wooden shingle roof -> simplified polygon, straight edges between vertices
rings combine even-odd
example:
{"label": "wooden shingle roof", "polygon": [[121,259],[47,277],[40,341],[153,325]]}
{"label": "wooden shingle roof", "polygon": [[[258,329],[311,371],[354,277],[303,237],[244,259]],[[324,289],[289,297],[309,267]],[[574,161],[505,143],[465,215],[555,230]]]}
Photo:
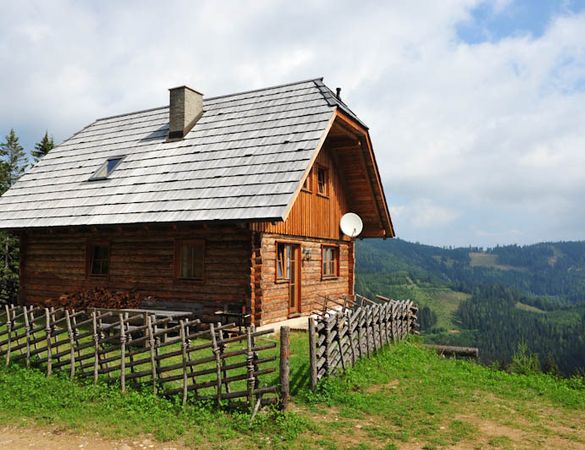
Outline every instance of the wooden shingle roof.
{"label": "wooden shingle roof", "polygon": [[[0,199],[0,229],[40,227],[222,220],[281,220],[314,154],[324,138],[338,108],[355,117],[318,78],[291,84],[219,97],[204,99],[204,115],[183,140],[168,142],[168,106],[97,120],[54,149],[22,177]],[[88,181],[107,158],[125,156],[107,180]]]}

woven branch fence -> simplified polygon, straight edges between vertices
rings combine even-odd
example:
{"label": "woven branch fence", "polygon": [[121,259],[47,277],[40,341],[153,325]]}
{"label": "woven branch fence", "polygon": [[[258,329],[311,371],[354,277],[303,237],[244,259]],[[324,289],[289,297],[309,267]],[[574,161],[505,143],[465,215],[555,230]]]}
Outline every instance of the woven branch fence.
{"label": "woven branch fence", "polygon": [[[330,376],[344,371],[355,364],[357,360],[371,355],[385,345],[405,338],[408,334],[416,332],[418,325],[416,321],[417,313],[417,308],[411,300],[397,301],[378,296],[377,303],[360,296],[355,297],[350,302],[346,300],[338,301],[338,310],[329,310],[318,313],[309,318],[310,374],[311,389],[315,389],[319,380],[326,376]],[[351,303],[351,307],[346,306]]]}
{"label": "woven branch fence", "polygon": [[264,404],[286,404],[288,397],[288,328],[281,328],[280,373],[276,375],[277,342],[261,339],[275,330],[256,331],[252,326],[240,332],[231,324],[202,324],[190,314],[163,316],[145,311],[101,310],[97,309],[80,311],[29,306],[21,307],[6,305],[0,315],[0,356],[7,366],[14,362],[40,368],[49,376],[56,370],[67,371],[70,377],[91,377],[96,384],[100,377],[117,381],[124,393],[128,384],[151,385],[154,392],[166,396],[181,395],[184,404],[188,399],[217,402],[230,401],[247,402],[254,411]]}

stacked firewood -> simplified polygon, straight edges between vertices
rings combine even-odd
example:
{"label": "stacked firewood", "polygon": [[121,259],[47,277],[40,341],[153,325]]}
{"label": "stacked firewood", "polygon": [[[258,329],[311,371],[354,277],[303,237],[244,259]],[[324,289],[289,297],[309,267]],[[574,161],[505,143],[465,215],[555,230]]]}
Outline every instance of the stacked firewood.
{"label": "stacked firewood", "polygon": [[92,289],[70,293],[66,293],[56,298],[47,299],[43,302],[43,306],[61,307],[69,309],[105,308],[112,309],[129,309],[141,307],[141,296],[134,290],[130,291],[118,290],[114,291],[104,288],[97,287]]}

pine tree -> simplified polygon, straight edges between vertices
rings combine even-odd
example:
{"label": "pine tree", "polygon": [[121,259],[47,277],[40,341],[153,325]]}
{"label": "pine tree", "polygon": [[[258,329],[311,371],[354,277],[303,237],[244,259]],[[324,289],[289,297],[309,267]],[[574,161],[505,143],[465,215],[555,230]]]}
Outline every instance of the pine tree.
{"label": "pine tree", "polygon": [[[18,238],[10,233],[4,232],[0,232],[0,304],[16,302],[18,293],[19,269],[19,251]],[[13,128],[6,137],[4,142],[0,144],[0,189],[0,193],[4,193],[23,173],[27,165],[27,157]]]}
{"label": "pine tree", "polygon": [[[8,170],[7,180],[1,180],[3,183],[6,182],[8,188],[23,174],[28,162],[23,148],[20,144],[19,139],[12,128],[5,138],[5,142],[0,145],[0,155],[3,159],[5,164],[7,164],[7,172]],[[1,174],[5,176],[6,174]]]}
{"label": "pine tree", "polygon": [[43,137],[39,142],[35,144],[35,149],[31,152],[35,163],[37,162],[50,152],[55,146],[54,141],[52,136],[49,136],[48,131],[46,131]]}

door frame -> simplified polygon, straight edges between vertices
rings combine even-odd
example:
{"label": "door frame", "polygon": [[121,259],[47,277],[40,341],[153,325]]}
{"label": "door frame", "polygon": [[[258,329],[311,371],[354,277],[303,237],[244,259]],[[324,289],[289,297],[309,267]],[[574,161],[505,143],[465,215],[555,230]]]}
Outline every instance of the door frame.
{"label": "door frame", "polygon": [[[287,296],[287,317],[296,316],[302,314],[302,260],[301,243],[299,242],[282,240],[275,240],[275,273],[276,277],[275,282],[278,284],[287,284],[288,293]],[[295,287],[296,285],[296,308],[291,306],[291,300],[290,287],[291,281],[289,273],[289,278],[278,278],[278,266],[279,256],[278,248],[280,245],[284,246],[285,250],[288,245],[292,248],[292,252],[294,252],[294,273],[296,280]]]}

